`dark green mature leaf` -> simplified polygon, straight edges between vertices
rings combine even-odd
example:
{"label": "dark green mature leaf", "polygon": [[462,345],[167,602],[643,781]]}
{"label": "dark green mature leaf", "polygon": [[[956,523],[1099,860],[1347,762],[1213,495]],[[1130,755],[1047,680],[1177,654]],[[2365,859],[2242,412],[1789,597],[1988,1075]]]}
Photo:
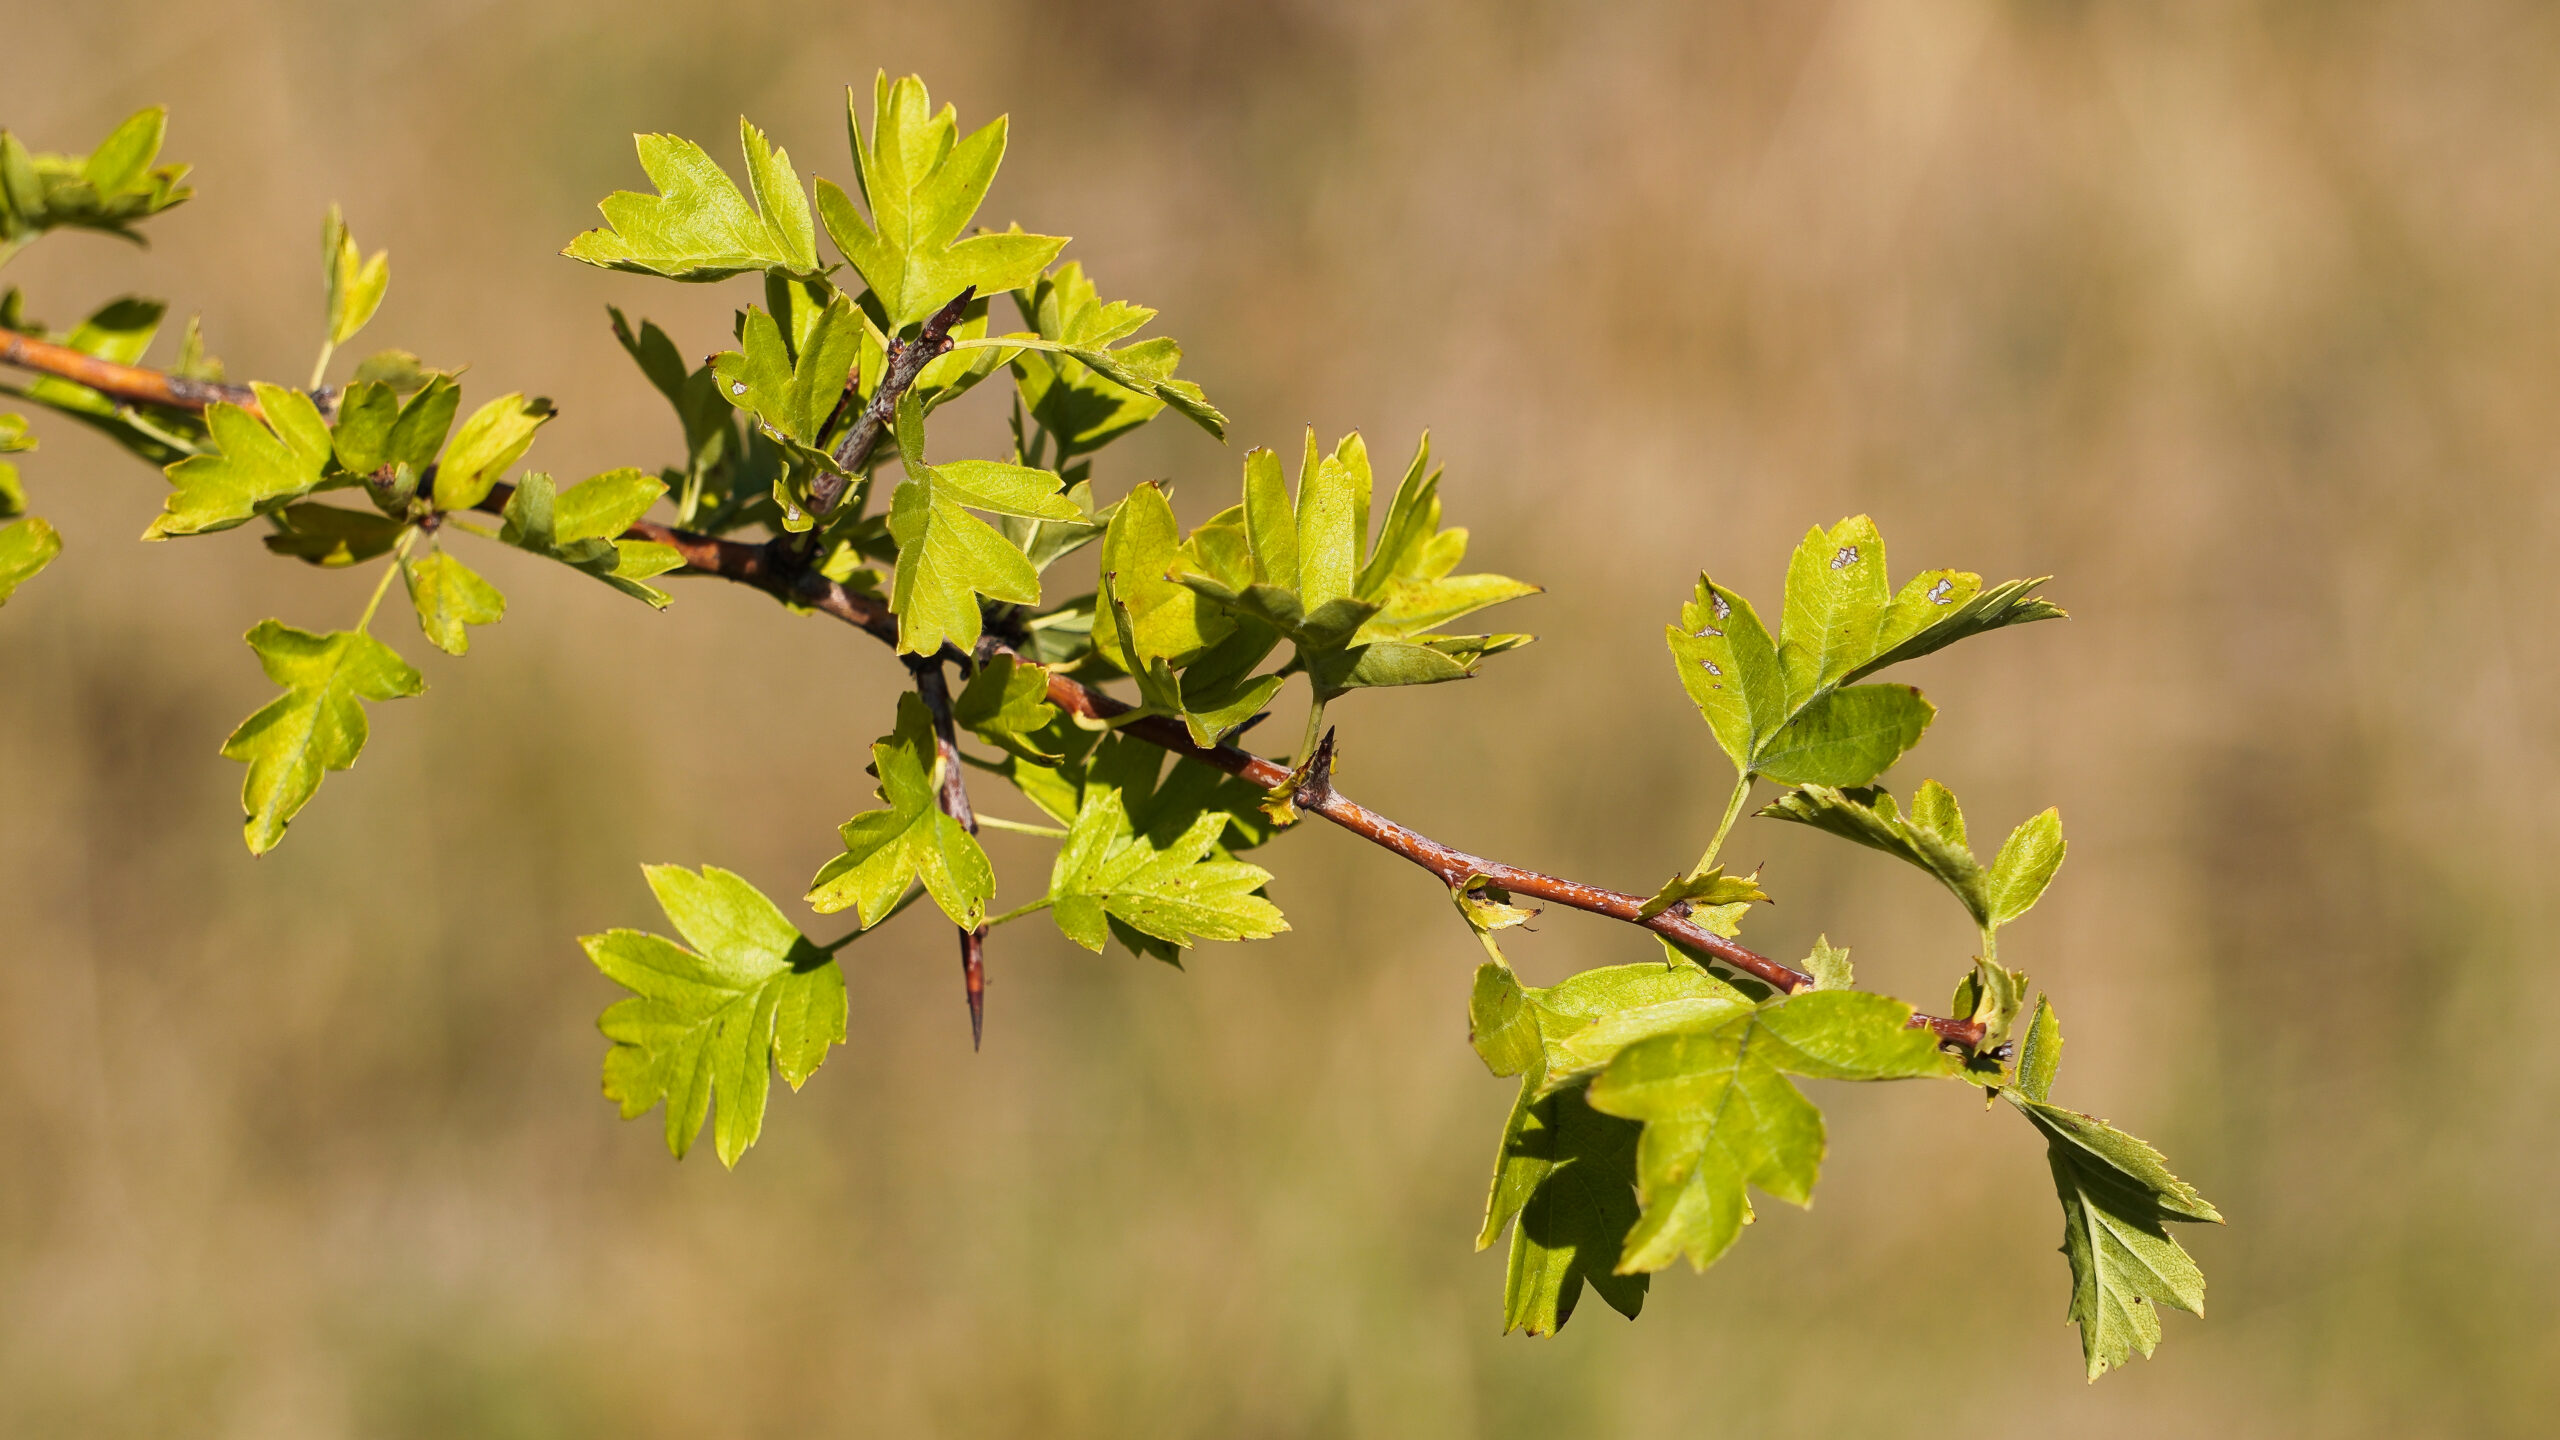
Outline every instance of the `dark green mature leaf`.
{"label": "dark green mature leaf", "polygon": [[190,198],[193,192],[180,183],[189,167],[154,165],[165,134],[166,107],[153,107],[133,114],[86,156],[31,153],[14,135],[0,129],[0,261],[45,230],[64,227],[96,230],[141,242],[132,225]]}
{"label": "dark green mature leaf", "polygon": [[877,795],[888,808],[860,813],[840,828],[844,851],[826,864],[812,880],[806,901],[822,915],[856,908],[865,927],[880,922],[911,882],[920,882],[944,913],[964,929],[982,924],[995,887],[991,867],[976,837],[937,805],[941,761],[923,701],[911,693],[900,696],[897,729],[872,745],[873,771],[880,783]]}
{"label": "dark green mature leaf", "polygon": [[1911,1007],[1885,997],[1847,990],[1809,990],[1740,1014],[1685,1021],[1625,1043],[1590,1084],[1588,1102],[1605,1113],[1646,1122],[1638,1153],[1640,1219],[1628,1236],[1620,1267],[1630,1271],[1656,1271],[1685,1256],[1699,1270],[1721,1256],[1752,1217],[1748,1186],[1799,1205],[1809,1203],[1826,1142],[1820,1113],[1784,1076],[1869,1080],[1945,1075],[1950,1065],[1928,1030],[1907,1028]]}
{"label": "dark green mature leaf", "polygon": [[1791,784],[1868,785],[1917,741],[1933,712],[1914,690],[1853,684],[1869,674],[1986,630],[2062,616],[2062,610],[2027,594],[2042,580],[2013,581],[1984,592],[1978,576],[1956,571],[1926,571],[1894,595],[1888,588],[1884,542],[1869,517],[1855,516],[1826,531],[1816,526],[1798,547],[1789,570],[1781,636],[1773,639],[1744,598],[1704,576],[1667,638],[1682,685],[1739,771]]}
{"label": "dark green mature leaf", "polygon": [[264,854],[280,842],[291,819],[316,792],[325,772],[351,768],[367,740],[368,724],[362,702],[412,697],[424,689],[422,677],[389,647],[358,630],[316,634],[268,620],[251,629],[246,637],[270,680],[286,692],[248,718],[225,740],[222,755],[249,764],[243,790],[244,834],[252,854]]}
{"label": "dark green mature leaf", "polygon": [[264,540],[270,553],[295,557],[325,568],[340,568],[389,553],[407,527],[404,523],[374,512],[348,510],[313,502],[290,504],[269,517],[279,528]]}
{"label": "dark green mature leaf", "polygon": [[1539,1098],[1525,1079],[1511,1120],[1506,1126],[1495,1196],[1521,1195],[1516,1205],[1489,1207],[1482,1249],[1503,1223],[1516,1219],[1506,1269],[1504,1331],[1551,1336],[1571,1318],[1586,1282],[1617,1312],[1633,1320],[1641,1311],[1650,1276],[1614,1273],[1618,1251],[1639,1213],[1633,1188],[1640,1125],[1592,1110],[1579,1086]]}
{"label": "dark green mature leaf", "polygon": [[924,82],[913,75],[891,82],[884,69],[876,76],[873,132],[866,142],[858,123],[855,91],[847,90],[847,122],[859,189],[871,215],[867,222],[843,190],[823,178],[816,182],[817,210],[832,240],[867,284],[891,333],[919,322],[969,287],[982,296],[1030,286],[1066,243],[1065,238],[1006,232],[960,238],[980,205],[1004,154],[1007,122],[1003,116],[961,139],[952,106],[934,114]]}
{"label": "dark green mature leaf", "polygon": [[152,540],[211,532],[235,527],[263,511],[305,494],[319,482],[333,451],[328,427],[310,397],[261,382],[253,386],[265,423],[239,407],[217,402],[206,413],[214,451],[173,463],[166,472],[175,488],[142,538]]}
{"label": "dark green mature leaf", "polygon": [[666,592],[641,582],[683,566],[683,556],[667,544],[618,538],[665,493],[665,482],[628,467],[595,475],[564,492],[556,492],[552,477],[537,471],[522,475],[504,511],[500,537],[505,543],[561,561],[661,610],[672,602]]}
{"label": "dark green mature leaf", "polygon": [[28,517],[0,527],[0,605],[5,605],[16,589],[48,566],[61,549],[61,540],[56,529],[41,517]]}
{"label": "dark green mature leaf", "polygon": [[2157,1305],[2170,1305],[2202,1316],[2205,1285],[2201,1270],[2165,1229],[2167,1223],[2222,1222],[2218,1210],[2169,1170],[2163,1157],[2146,1143],[2093,1117],[2052,1105],[2046,1098],[2058,1064],[2062,1040],[2048,997],[2040,1002],[2019,1067],[2019,1082],[2001,1092],[2047,1140],[2048,1158],[2065,1219],[2064,1251],[2075,1282],[2068,1316],[2082,1331],[2087,1378],[2092,1381],[2138,1354],[2151,1357],[2161,1337]]}
{"label": "dark green mature leaf", "polygon": [[1053,866],[1050,894],[1053,917],[1062,933],[1089,950],[1101,951],[1111,919],[1181,949],[1200,939],[1229,941],[1267,938],[1288,928],[1277,906],[1257,892],[1272,878],[1267,870],[1228,857],[1220,846],[1233,817],[1219,810],[1203,810],[1176,836],[1142,832],[1117,786],[1089,781],[1083,788],[1080,807]]}
{"label": "dark green mature leaf", "polygon": [[890,607],[900,617],[899,651],[931,656],[946,643],[973,650],[983,631],[978,596],[1023,605],[1040,603],[1040,575],[1022,549],[969,510],[1052,520],[1081,519],[1073,503],[1059,493],[1061,478],[1051,472],[994,461],[968,460],[937,466],[926,463],[921,408],[911,392],[900,401],[896,428],[905,478],[893,494],[888,528],[899,549]]}
{"label": "dark green mature leaf", "polygon": [[404,576],[422,632],[439,649],[454,656],[466,655],[470,646],[467,627],[492,625],[503,619],[506,603],[503,594],[452,554],[439,549],[423,557],[404,562]]}
{"label": "dark green mature leaf", "polygon": [[669,919],[694,949],[645,932],[623,929],[582,937],[581,945],[603,975],[635,993],[605,1010],[599,1028],[614,1043],[603,1064],[604,1091],[629,1120],[664,1102],[668,1149],[681,1160],[700,1131],[717,1092],[716,1153],[731,1167],[760,1136],[774,1067],[796,1092],[822,1063],[830,1046],[845,1043],[848,1006],[841,970],[832,956],[806,939],[761,892],[733,873],[706,865],[698,875],[679,866],[653,865],[643,869]]}
{"label": "dark green mature leaf", "polygon": [[1627,965],[1586,972],[1546,989],[1524,989],[1499,962],[1479,965],[1470,1002],[1470,1038],[1496,1075],[1521,1074],[1523,1082],[1504,1130],[1477,1249],[1488,1248],[1516,1218],[1506,1273],[1505,1328],[1549,1335],[1569,1319],[1586,1281],[1630,1319],[1640,1310],[1648,1279],[1616,1270],[1626,1236],[1638,1218],[1634,1181],[1635,1123],[1592,1110],[1581,1085],[1630,1039],[1670,1025],[1749,1011],[1751,1002],[1698,967],[1684,963]]}
{"label": "dark green mature leaf", "polygon": [[641,162],[659,195],[617,192],[599,204],[608,226],[578,235],[561,253],[591,265],[690,282],[713,281],[752,271],[769,270],[815,278],[821,274],[807,200],[784,151],[769,145],[761,131],[741,116],[740,141],[761,213],[750,205],[738,186],[699,145],[676,136],[649,133],[633,136]]}

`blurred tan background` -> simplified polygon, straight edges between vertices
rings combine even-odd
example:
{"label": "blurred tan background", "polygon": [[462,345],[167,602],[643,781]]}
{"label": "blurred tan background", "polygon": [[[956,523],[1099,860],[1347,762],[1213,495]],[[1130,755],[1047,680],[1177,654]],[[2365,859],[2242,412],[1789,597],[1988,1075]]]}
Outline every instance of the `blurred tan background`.
{"label": "blurred tan background", "polygon": [[[985,1053],[971,1056],[948,930],[915,916],[849,952],[855,1036],[731,1174],[704,1150],[680,1165],[597,1096],[595,1013],[613,997],[572,937],[656,918],[635,861],[721,862],[788,896],[830,851],[902,677],[869,641],[700,581],[663,617],[526,557],[478,552],[514,609],[459,662],[403,639],[432,693],[376,712],[373,745],[262,863],[244,854],[223,734],[268,694],[239,634],[259,617],[346,624],[371,577],[301,571],[242,537],[136,546],[162,482],[52,420],[25,477],[70,548],[0,619],[0,1431],[19,1436],[803,1436],[2536,1435],[2560,1401],[2552,957],[2555,462],[2560,462],[2560,11],[2492,0],[2416,4],[1178,5],[42,4],[0,0],[0,121],[42,148],[82,149],[132,108],[164,101],[202,197],[152,226],[153,251],[57,236],[6,272],[56,325],[127,289],[197,309],[234,374],[300,379],[319,334],[315,231],[330,200],[395,264],[389,301],[367,336],[562,403],[533,458],[567,475],[673,456],[676,426],[610,340],[607,302],[655,317],[704,354],[754,286],[673,287],[557,259],[607,190],[641,186],[630,131],[692,134],[730,164],[739,111],[842,181],[841,85],[916,69],[973,124],[1009,109],[1014,149],[985,218],[1066,234],[1108,291],[1157,305],[1239,438],[1229,451],[1169,422],[1104,457],[1103,490],[1172,475],[1195,516],[1233,485],[1241,446],[1359,427],[1396,460],[1429,424],[1481,563],[1552,587],[1494,618],[1546,638],[1469,685],[1345,702],[1347,787],[1433,835],[1512,860],[1642,889],[1696,854],[1726,774],[1667,669],[1659,629],[1703,564],[1767,597],[1807,523],[1875,513],[1897,564],[2045,574],[2077,619],[1981,641],[1914,670],[1944,713],[1897,780],[1947,779],[1987,831],[2059,802],[2073,856],[2009,954],[2051,985],[2071,1039],[2063,1095],[2157,1141],[2233,1222],[2187,1238],[2212,1279],[2210,1320],[2171,1315],[2159,1359],[2083,1386],[2053,1199],[2033,1137],[1943,1088],[1828,1089],[1833,1155],[1811,1214],[1777,1205],[1722,1267],[1664,1275],[1632,1327],[1594,1303],[1555,1341],[1499,1336],[1500,1257],[1468,1248],[1507,1095],[1463,1041],[1471,942],[1424,876],[1321,826],[1268,852],[1294,932],[1170,969],[1073,950],[1037,921],[997,937]],[[1728,852],[1770,866],[1764,949],[1851,944],[1864,983],[1934,1002],[1970,953],[1955,907],[1885,859],[1759,821]],[[1540,978],[1651,953],[1625,928],[1555,913],[1515,953]],[[1046,873],[1040,844],[996,837],[1008,904]]]}

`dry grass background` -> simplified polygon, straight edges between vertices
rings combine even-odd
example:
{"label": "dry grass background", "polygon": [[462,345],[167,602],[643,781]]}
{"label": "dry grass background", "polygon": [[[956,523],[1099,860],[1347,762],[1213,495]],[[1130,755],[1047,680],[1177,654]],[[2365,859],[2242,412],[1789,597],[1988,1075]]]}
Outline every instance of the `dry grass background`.
{"label": "dry grass background", "polygon": [[[741,109],[841,179],[839,85],[914,68],[971,121],[1009,109],[1015,145],[989,214],[1064,234],[1110,290],[1155,303],[1247,444],[1357,427],[1396,455],[1430,423],[1481,562],[1552,586],[1508,619],[1546,637],[1468,686],[1351,701],[1342,717],[1353,792],[1458,844],[1633,887],[1690,858],[1713,821],[1722,770],[1666,669],[1657,628],[1702,564],[1768,594],[1804,525],[1872,511],[1900,562],[2043,574],[2076,616],[1929,662],[1941,722],[1902,778],[1945,777],[1987,827],[2060,802],[2073,860],[2014,943],[2071,1028],[2066,1094],[2158,1141],[2234,1221],[2191,1240],[2213,1281],[2211,1320],[2172,1316],[2160,1359],[2083,1387],[2041,1156],[2024,1128],[1934,1089],[1833,1092],[1833,1156],[1813,1214],[1777,1207],[1718,1270],[1665,1276],[1634,1327],[1594,1305],[1557,1341],[1498,1336],[1499,1259],[1467,1248],[1506,1091],[1463,1044],[1470,942],[1421,876],[1318,826],[1277,855],[1293,934],[1171,970],[1074,951],[1034,924],[999,940],[986,1053],[970,1057],[947,933],[905,925],[850,952],[856,1035],[734,1175],[616,1120],[594,1091],[602,983],[571,937],[654,918],[634,860],[719,861],[789,894],[829,850],[899,676],[869,642],[704,584],[662,617],[517,556],[488,560],[516,608],[459,663],[412,643],[433,693],[377,712],[374,746],[259,864],[242,853],[222,735],[265,694],[238,634],[260,616],[343,624],[366,582],[279,566],[244,539],[137,547],[160,482],[57,423],[26,474],[71,547],[0,621],[0,1429],[23,1436],[2540,1434],[2560,1393],[2553,1047],[2553,466],[2560,449],[2560,14],[2532,4],[1382,4],[817,6],[0,4],[0,124],[66,148],[159,101],[204,196],[156,225],[154,251],[56,238],[9,268],[56,323],[129,288],[197,309],[236,373],[299,377],[318,331],[312,236],[330,199],[395,260],[391,299],[369,335],[563,404],[536,455],[567,475],[669,454],[674,427],[610,342],[603,305],[635,307],[712,349],[745,288],[672,288],[556,259],[606,190],[639,183],[632,130],[725,138]],[[1968,953],[1950,908],[1888,862],[1760,823],[1736,842],[1781,895],[1754,934],[1784,955],[1828,931],[1874,985],[1935,999]],[[1106,461],[1105,487],[1170,474],[1196,507],[1233,483],[1238,454],[1166,425]],[[1644,953],[1620,927],[1551,915],[1519,957],[1542,977]],[[1036,881],[1037,849],[997,839],[1009,888]]]}

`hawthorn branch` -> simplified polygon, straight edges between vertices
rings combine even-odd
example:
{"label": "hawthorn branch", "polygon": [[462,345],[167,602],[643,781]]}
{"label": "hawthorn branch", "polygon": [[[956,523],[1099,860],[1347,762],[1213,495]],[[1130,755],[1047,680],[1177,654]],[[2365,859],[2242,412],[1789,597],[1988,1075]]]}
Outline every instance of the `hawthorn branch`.
{"label": "hawthorn branch", "polygon": [[[1521,896],[1641,926],[1789,994],[1812,985],[1811,976],[1705,929],[1675,909],[1644,917],[1646,898],[1487,859],[1431,839],[1344,796],[1331,785],[1329,743],[1320,752],[1327,765],[1311,765],[1297,783],[1295,805],[1419,866],[1455,890],[1477,878]],[[707,536],[644,520],[627,529],[624,537],[667,544],[685,558],[685,573],[712,575],[764,591],[791,604],[829,615],[895,647],[899,629],[884,600],[854,592],[767,546]],[[65,347],[0,331],[0,361],[60,377],[124,400],[197,410],[219,399],[254,409],[254,398],[240,389],[104,362]],[[1121,732],[1268,789],[1292,780],[1289,767],[1228,745],[1202,747],[1192,742],[1184,726],[1167,716],[1145,716],[1120,725]],[[1135,707],[1053,670],[1047,693],[1052,704],[1090,720],[1118,720]],[[1978,1022],[1915,1014],[1911,1023],[1968,1050],[1982,1043],[1985,1028]],[[946,752],[946,808],[959,771],[941,666],[931,666],[944,703],[936,715],[937,748]],[[964,935],[964,962],[972,968],[973,1033],[980,1017],[980,955]],[[500,485],[477,508],[501,511],[512,489]],[[965,303],[965,295],[934,318],[947,326]],[[902,389],[932,356],[924,355],[907,371]],[[876,445],[880,426],[873,424],[867,445]],[[967,814],[963,790],[954,816]]]}

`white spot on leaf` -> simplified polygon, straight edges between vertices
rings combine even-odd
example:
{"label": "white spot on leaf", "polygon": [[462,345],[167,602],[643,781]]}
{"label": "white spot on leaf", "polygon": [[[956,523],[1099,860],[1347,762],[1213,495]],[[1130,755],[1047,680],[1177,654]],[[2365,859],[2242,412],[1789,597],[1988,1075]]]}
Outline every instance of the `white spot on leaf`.
{"label": "white spot on leaf", "polygon": [[1930,601],[1934,604],[1942,606],[1951,603],[1952,579],[1942,577],[1927,593]]}
{"label": "white spot on leaf", "polygon": [[1830,568],[1836,571],[1855,563],[1859,557],[1859,550],[1855,545],[1840,547],[1830,564]]}
{"label": "white spot on leaf", "polygon": [[747,393],[748,387],[744,381],[732,381],[729,392],[734,396],[742,396]]}

